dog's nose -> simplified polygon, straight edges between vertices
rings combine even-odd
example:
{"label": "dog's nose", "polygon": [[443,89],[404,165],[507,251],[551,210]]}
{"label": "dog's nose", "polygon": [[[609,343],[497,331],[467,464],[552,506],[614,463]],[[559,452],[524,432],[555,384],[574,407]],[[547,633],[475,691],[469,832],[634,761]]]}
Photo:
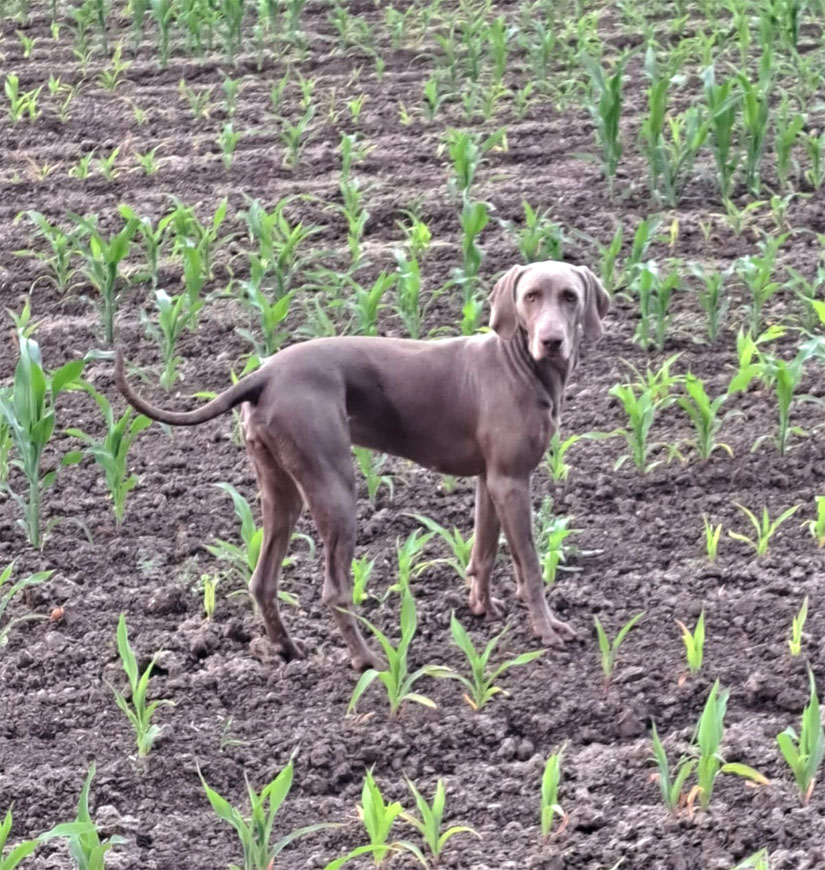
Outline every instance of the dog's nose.
{"label": "dog's nose", "polygon": [[551,337],[542,340],[542,344],[547,353],[554,354],[560,351],[562,344],[562,339]]}

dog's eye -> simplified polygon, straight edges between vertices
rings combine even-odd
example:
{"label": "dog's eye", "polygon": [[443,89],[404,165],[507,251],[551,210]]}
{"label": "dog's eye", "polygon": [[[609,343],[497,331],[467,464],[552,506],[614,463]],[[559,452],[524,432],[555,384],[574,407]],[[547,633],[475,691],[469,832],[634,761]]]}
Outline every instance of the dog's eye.
{"label": "dog's eye", "polygon": [[578,302],[578,297],[575,291],[568,289],[563,292],[563,300],[568,303],[572,304]]}
{"label": "dog's eye", "polygon": [[538,294],[533,291],[526,293],[523,300],[527,303],[534,303],[538,298]]}

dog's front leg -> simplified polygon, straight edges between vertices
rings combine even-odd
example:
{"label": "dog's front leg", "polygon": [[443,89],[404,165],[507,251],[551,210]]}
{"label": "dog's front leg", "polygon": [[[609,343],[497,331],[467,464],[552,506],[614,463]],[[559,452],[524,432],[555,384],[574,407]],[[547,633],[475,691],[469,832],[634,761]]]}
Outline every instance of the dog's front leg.
{"label": "dog's front leg", "polygon": [[574,637],[576,633],[570,626],[554,617],[546,601],[540,567],[532,532],[532,521],[529,488],[529,475],[515,476],[490,471],[487,475],[486,485],[505,533],[513,560],[518,588],[530,611],[533,630],[547,646],[562,647],[565,636]]}
{"label": "dog's front leg", "polygon": [[500,529],[500,523],[486,483],[484,474],[477,476],[476,489],[474,541],[467,571],[467,578],[470,585],[469,606],[474,615],[484,615],[488,618],[501,618],[502,612],[501,603],[492,597],[490,582],[497,552]]}

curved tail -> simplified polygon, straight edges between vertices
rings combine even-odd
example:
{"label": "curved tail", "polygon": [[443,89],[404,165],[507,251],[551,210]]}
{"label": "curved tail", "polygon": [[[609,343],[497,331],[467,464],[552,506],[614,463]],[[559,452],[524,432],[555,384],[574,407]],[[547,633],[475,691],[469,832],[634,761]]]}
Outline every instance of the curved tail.
{"label": "curved tail", "polygon": [[122,350],[117,348],[115,362],[115,382],[122,395],[137,411],[154,420],[171,425],[186,426],[195,425],[211,420],[243,402],[256,402],[266,380],[266,375],[260,370],[248,375],[204,405],[190,412],[175,412],[156,407],[137,395],[127,381],[125,373],[125,362]]}

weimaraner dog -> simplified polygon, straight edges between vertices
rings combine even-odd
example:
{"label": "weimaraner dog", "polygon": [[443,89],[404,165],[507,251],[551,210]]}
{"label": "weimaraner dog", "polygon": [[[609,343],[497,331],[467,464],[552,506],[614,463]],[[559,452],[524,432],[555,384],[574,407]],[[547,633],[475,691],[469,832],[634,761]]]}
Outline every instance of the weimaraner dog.
{"label": "weimaraner dog", "polygon": [[489,334],[429,341],[378,337],[337,337],[316,339],[290,346],[202,407],[189,412],[173,412],[154,407],[138,396],[126,382],[122,352],[116,358],[116,385],[132,406],[152,419],[172,425],[197,425],[241,404],[246,444],[260,488],[265,539],[250,587],[271,641],[286,659],[301,657],[304,651],[290,637],[280,617],[277,602],[278,576],[294,526],[306,502],[325,546],[325,578],[322,601],[331,609],[357,670],[377,665],[378,659],[364,641],[352,612],[351,564],[355,547],[356,486],[351,457],[351,443],[403,457],[445,474],[477,476],[474,543],[468,569],[470,610],[476,615],[500,616],[499,604],[491,597],[490,582],[502,526],[515,566],[518,595],[529,607],[533,629],[545,645],[560,646],[573,629],[554,617],[546,601],[532,530],[529,480],[559,422],[565,385],[576,362],[580,326],[587,340],[599,339],[610,299],[598,279],[586,268],[552,261],[513,267],[494,285]]}

